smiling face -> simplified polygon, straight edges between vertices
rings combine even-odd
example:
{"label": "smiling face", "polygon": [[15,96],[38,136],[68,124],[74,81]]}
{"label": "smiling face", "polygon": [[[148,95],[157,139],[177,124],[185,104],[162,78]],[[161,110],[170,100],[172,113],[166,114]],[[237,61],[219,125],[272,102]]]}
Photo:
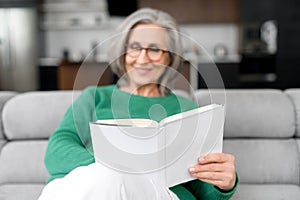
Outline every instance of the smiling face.
{"label": "smiling face", "polygon": [[151,84],[157,84],[159,79],[164,72],[166,68],[171,62],[170,54],[166,51],[168,46],[168,34],[166,30],[157,25],[153,24],[139,24],[132,29],[129,35],[127,46],[127,52],[125,56],[125,69],[129,78],[129,86],[135,88]]}

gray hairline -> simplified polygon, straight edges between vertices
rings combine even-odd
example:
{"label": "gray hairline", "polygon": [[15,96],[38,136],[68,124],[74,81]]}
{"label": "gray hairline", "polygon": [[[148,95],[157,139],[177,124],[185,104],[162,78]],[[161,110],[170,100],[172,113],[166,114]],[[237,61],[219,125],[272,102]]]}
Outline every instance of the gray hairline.
{"label": "gray hairline", "polygon": [[[178,69],[181,63],[181,56],[182,50],[179,29],[175,21],[171,16],[164,12],[152,9],[146,8],[147,9],[142,9],[132,14],[129,18],[125,19],[123,23],[116,29],[117,35],[116,33],[112,41],[109,52],[109,58],[112,71],[120,77],[126,73],[124,68],[125,62],[125,46],[128,40],[128,38],[132,29],[139,24],[155,24],[163,28],[165,28],[168,34],[168,49],[172,55],[172,62],[170,67],[176,70]],[[166,72],[161,79],[161,84],[166,84],[172,75]]]}

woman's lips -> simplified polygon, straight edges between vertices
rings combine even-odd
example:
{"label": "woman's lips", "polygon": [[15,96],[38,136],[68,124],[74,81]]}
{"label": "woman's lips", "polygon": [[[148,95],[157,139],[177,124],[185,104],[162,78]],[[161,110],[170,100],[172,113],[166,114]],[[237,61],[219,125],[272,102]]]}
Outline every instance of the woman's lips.
{"label": "woman's lips", "polygon": [[152,71],[154,69],[150,68],[140,67],[136,67],[134,68],[137,73],[141,75],[146,75]]}

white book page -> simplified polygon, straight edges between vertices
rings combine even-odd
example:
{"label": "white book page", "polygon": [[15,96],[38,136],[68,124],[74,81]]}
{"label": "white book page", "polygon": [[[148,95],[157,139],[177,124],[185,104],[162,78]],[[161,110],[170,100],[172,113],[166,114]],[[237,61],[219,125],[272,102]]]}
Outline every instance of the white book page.
{"label": "white book page", "polygon": [[[166,142],[171,142],[166,145],[165,154],[166,152],[166,163],[171,163],[165,169],[165,184],[169,187],[185,182],[195,179],[195,178],[190,176],[188,172],[189,167],[198,163],[197,159],[202,156],[212,153],[222,152],[224,120],[224,106],[214,107],[213,110],[202,112],[199,116],[193,115],[183,119],[179,125],[175,125],[172,123],[166,125]],[[176,139],[172,134],[176,134]]]}
{"label": "white book page", "polygon": [[[124,127],[104,125],[94,123],[90,123],[95,159],[98,162],[118,171],[129,173],[144,175],[161,184],[170,187],[194,179],[188,172],[188,168],[192,165],[197,164],[197,159],[199,156],[214,152],[222,152],[224,117],[224,106],[218,105],[204,106],[200,111],[197,109],[181,114],[164,121],[163,126],[153,127],[124,126]],[[100,120],[100,122],[110,123],[110,121],[119,123],[128,124],[128,120]]]}
{"label": "white book page", "polygon": [[110,119],[108,120],[97,120],[96,123],[101,124],[113,125],[128,126],[145,127],[157,127],[159,125],[156,121],[149,119]]}
{"label": "white book page", "polygon": [[210,105],[209,105],[201,107],[184,112],[180,113],[167,117],[159,122],[160,126],[164,126],[164,125],[173,121],[180,120],[183,118],[190,116],[197,115],[197,114],[205,112],[213,109],[217,107],[219,107],[222,105],[212,104]]}

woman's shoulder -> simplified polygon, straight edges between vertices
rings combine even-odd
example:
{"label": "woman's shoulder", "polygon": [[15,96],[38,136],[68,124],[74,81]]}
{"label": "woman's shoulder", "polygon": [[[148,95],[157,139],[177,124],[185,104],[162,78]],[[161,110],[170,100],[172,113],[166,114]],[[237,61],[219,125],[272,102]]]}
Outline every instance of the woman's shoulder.
{"label": "woman's shoulder", "polygon": [[179,93],[175,91],[174,93],[173,91],[171,95],[174,95],[179,103],[181,107],[183,113],[184,110],[185,111],[199,107],[199,105],[191,98],[190,97],[187,93]]}
{"label": "woman's shoulder", "polygon": [[83,102],[90,101],[94,101],[100,98],[100,100],[102,96],[106,96],[111,94],[113,91],[115,87],[115,85],[109,85],[105,86],[89,86],[82,90],[81,94],[80,95],[77,99],[77,101]]}

